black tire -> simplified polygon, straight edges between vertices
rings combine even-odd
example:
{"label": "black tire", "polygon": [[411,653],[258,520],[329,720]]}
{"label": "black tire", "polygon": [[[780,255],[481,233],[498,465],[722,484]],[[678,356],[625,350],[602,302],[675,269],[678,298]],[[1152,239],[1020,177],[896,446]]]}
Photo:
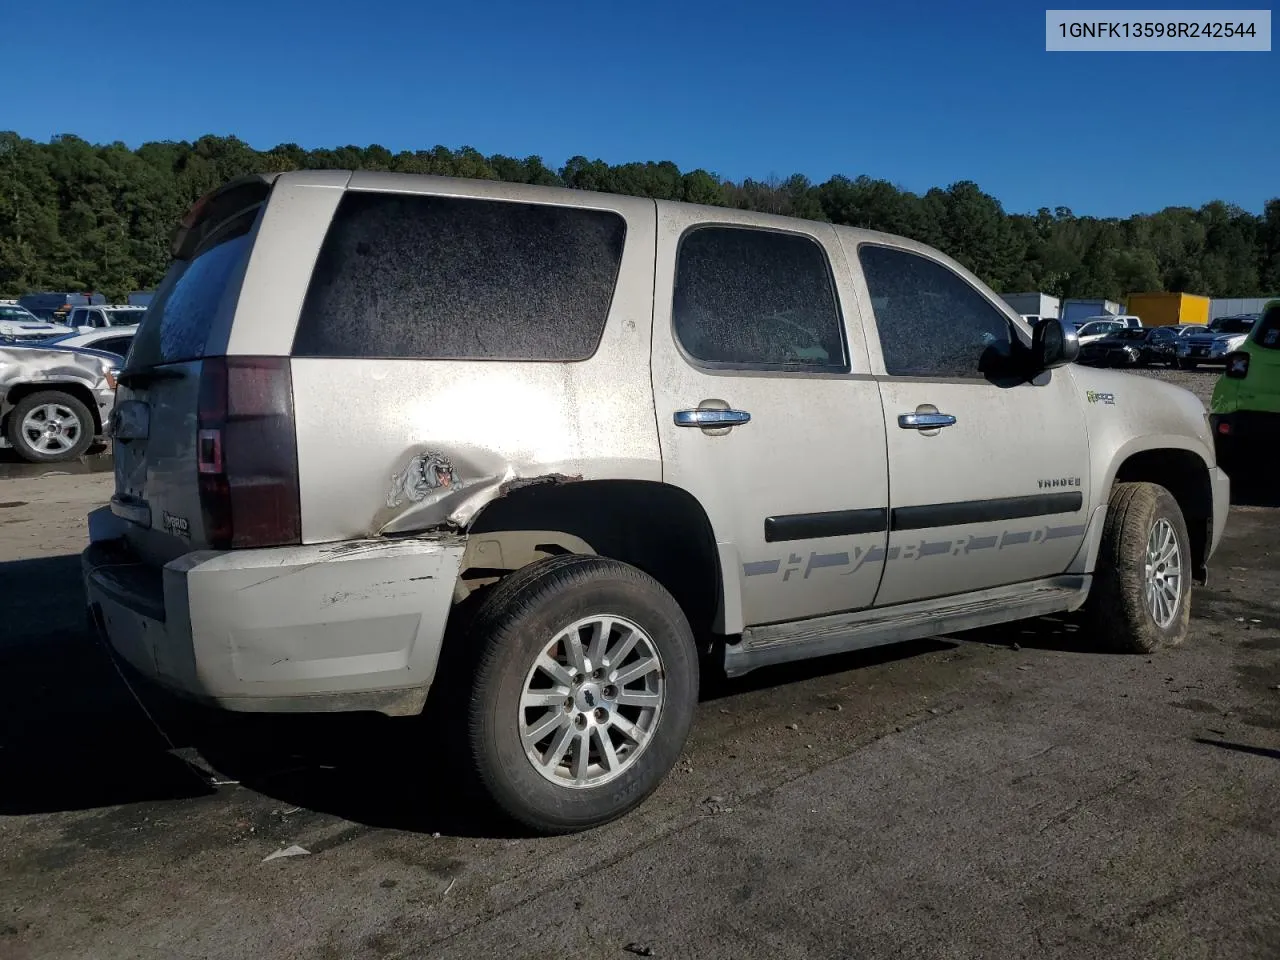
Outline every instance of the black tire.
{"label": "black tire", "polygon": [[[1183,515],[1177,503],[1167,489],[1154,483],[1115,483],[1111,493],[1097,564],[1085,612],[1086,625],[1093,639],[1106,650],[1129,653],[1150,653],[1160,648],[1180,644],[1188,633],[1190,614],[1191,562],[1190,543]],[[1166,520],[1176,536],[1181,575],[1177,604],[1172,621],[1161,627],[1150,610],[1145,599],[1145,570],[1148,539],[1157,522]]]}
{"label": "black tire", "polygon": [[[468,708],[469,753],[473,768],[484,789],[503,813],[540,834],[559,834],[584,830],[618,819],[642,803],[674,767],[686,741],[698,700],[698,659],[692,631],[682,609],[659,583],[638,569],[618,561],[595,556],[575,555],[549,558],[519,570],[494,587],[481,604],[468,631],[469,645],[478,653]],[[644,629],[659,657],[666,695],[645,745],[615,778],[594,786],[559,785],[536,770],[520,735],[521,698],[535,661],[557,634],[572,623],[597,614],[624,617]]]}
{"label": "black tire", "polygon": [[[10,443],[21,458],[34,463],[47,463],[62,462],[79,458],[93,442],[96,430],[93,416],[87,406],[73,395],[60,391],[39,391],[22,398],[9,414],[6,432]],[[55,405],[64,408],[73,415],[78,425],[78,434],[72,446],[54,453],[49,453],[36,449],[24,433],[22,427],[23,421],[32,410],[45,405]]]}

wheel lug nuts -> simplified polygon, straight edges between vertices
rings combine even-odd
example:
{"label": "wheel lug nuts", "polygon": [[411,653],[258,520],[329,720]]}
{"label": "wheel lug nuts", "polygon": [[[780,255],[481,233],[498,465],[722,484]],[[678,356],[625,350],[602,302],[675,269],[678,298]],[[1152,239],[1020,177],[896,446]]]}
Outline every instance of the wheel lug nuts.
{"label": "wheel lug nuts", "polygon": [[563,705],[565,710],[569,711],[573,709],[574,701],[572,697],[567,697],[569,698],[565,698]]}
{"label": "wheel lug nuts", "polygon": [[574,674],[573,681],[574,685],[580,685],[584,682],[584,678],[582,674]]}
{"label": "wheel lug nuts", "polygon": [[597,707],[594,712],[595,719],[602,722],[607,719],[607,711],[600,707]]}
{"label": "wheel lug nuts", "polygon": [[607,685],[602,691],[603,696],[609,699],[614,699],[617,695],[617,691],[616,687],[612,685]]}
{"label": "wheel lug nuts", "polygon": [[592,674],[593,679],[601,679],[604,674],[602,669],[595,669]]}
{"label": "wheel lug nuts", "polygon": [[576,727],[580,729],[585,728],[587,722],[585,714],[578,714],[575,718],[574,722]]}

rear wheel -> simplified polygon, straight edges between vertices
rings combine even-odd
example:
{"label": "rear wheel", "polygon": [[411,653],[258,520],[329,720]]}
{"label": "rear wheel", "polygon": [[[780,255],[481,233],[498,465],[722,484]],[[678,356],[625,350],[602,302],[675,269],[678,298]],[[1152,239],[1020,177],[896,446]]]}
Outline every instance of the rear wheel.
{"label": "rear wheel", "polygon": [[1190,612],[1191,563],[1187,530],[1181,510],[1167,488],[1151,483],[1117,483],[1112,490],[1094,580],[1085,610],[1087,622],[1095,639],[1107,648],[1120,652],[1145,653],[1183,642],[1188,631]]}
{"label": "rear wheel", "polygon": [[9,415],[7,432],[9,441],[22,458],[31,462],[59,462],[78,458],[88,449],[94,437],[95,427],[91,412],[79,399],[61,391],[41,391],[22,398]]}
{"label": "rear wheel", "polygon": [[697,655],[692,632],[680,607],[662,586],[635,567],[607,558],[577,555],[550,558],[520,570],[495,587],[479,608],[468,634],[480,653],[468,707],[470,759],[487,793],[507,815],[540,833],[566,833],[597,826],[625,815],[651,794],[675,765],[690,729],[698,695]]}

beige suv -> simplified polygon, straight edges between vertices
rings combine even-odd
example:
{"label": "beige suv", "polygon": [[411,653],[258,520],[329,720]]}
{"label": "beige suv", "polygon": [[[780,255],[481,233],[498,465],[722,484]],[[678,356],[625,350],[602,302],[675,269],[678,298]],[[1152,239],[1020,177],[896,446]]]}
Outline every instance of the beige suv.
{"label": "beige suv", "polygon": [[579,830],[617,818],[644,800],[678,760],[696,707],[700,668],[737,675],[762,666],[1082,607],[1097,638],[1123,650],[1148,651],[1186,636],[1192,579],[1201,580],[1221,535],[1229,497],[1199,400],[1155,381],[1070,365],[1079,346],[1057,320],[1034,330],[973,275],[937,251],[903,238],[776,216],[587,192],[384,173],[303,172],[236,180],[198,202],[175,237],[172,266],[145,317],[120,378],[113,426],[116,491],[109,508],[92,513],[84,567],[90,612],[124,663],[169,690],[235,711],[422,711],[430,689],[458,700],[455,734],[480,782],[503,811],[541,832]]}

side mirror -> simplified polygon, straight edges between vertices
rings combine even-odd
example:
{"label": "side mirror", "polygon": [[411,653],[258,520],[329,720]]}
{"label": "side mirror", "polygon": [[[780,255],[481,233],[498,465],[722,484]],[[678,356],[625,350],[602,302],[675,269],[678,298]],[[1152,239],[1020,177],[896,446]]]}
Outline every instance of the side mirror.
{"label": "side mirror", "polygon": [[1044,318],[1032,331],[1032,364],[1039,372],[1075,362],[1079,356],[1080,348],[1078,336],[1074,328],[1069,328],[1057,318]]}

